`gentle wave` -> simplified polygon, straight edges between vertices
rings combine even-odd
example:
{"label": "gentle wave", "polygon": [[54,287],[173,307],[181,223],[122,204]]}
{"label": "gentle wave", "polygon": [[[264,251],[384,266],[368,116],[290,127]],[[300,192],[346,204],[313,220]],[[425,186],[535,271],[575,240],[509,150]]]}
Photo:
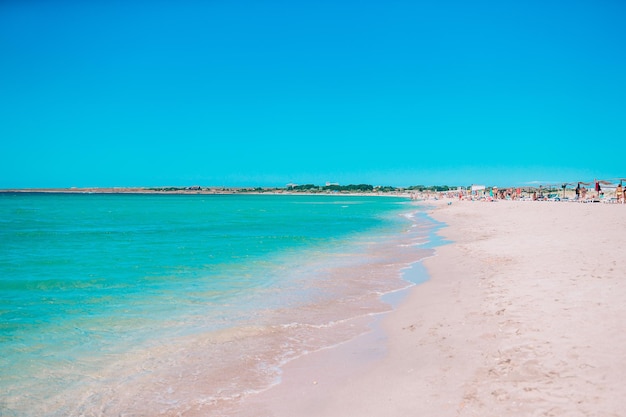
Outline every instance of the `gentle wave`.
{"label": "gentle wave", "polygon": [[380,296],[408,287],[401,277],[402,269],[432,252],[411,245],[428,238],[435,225],[419,215],[400,216],[417,210],[407,200],[370,197],[260,196],[98,196],[0,196],[0,217],[15,220],[1,231],[3,242],[0,253],[0,350],[0,387],[5,394],[0,406],[15,416],[57,416],[177,413],[205,407],[231,407],[250,393],[259,392],[280,381],[280,365],[304,354],[341,343],[367,331],[370,317],[390,310]]}

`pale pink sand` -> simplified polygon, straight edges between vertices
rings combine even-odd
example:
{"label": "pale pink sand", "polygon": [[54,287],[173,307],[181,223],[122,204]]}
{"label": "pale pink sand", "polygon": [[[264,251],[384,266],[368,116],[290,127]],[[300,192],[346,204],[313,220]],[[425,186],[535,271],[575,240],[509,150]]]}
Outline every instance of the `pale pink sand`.
{"label": "pale pink sand", "polygon": [[[383,332],[377,332],[338,347],[309,355],[286,365],[282,383],[265,393],[248,398],[240,415],[261,416],[437,416],[626,416],[626,226],[626,206],[616,205],[545,202],[454,202],[450,205],[440,201],[431,216],[448,224],[440,233],[456,243],[437,248],[437,255],[425,261],[431,277],[427,283],[414,287],[399,308],[383,318]],[[386,346],[386,352],[382,357],[376,346]],[[385,335],[389,338],[383,343],[377,342]]]}

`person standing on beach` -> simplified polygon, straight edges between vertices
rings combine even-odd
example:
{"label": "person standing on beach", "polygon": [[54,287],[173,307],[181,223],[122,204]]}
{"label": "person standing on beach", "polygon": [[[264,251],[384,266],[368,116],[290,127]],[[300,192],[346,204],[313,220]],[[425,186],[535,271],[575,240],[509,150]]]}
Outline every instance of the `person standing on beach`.
{"label": "person standing on beach", "polygon": [[581,191],[580,187],[580,183],[578,183],[576,188],[575,190],[576,196],[576,200],[579,200],[580,198],[580,191]]}
{"label": "person standing on beach", "polygon": [[623,202],[623,192],[621,180],[619,184],[616,188],[616,195],[617,203]]}

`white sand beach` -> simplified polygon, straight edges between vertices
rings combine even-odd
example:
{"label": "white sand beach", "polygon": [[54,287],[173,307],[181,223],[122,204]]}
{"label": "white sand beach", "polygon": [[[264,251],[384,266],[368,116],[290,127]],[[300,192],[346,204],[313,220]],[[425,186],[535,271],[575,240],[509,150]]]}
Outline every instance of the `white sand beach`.
{"label": "white sand beach", "polygon": [[[449,226],[439,232],[455,243],[437,248],[435,256],[424,261],[431,277],[429,281],[411,289],[409,296],[396,310],[384,316],[382,324],[383,332],[376,332],[336,348],[314,353],[286,365],[282,384],[246,401],[245,415],[268,416],[592,416],[625,416],[626,386],[622,381],[626,372],[626,284],[626,206],[614,204],[587,204],[556,202],[478,202],[437,201],[431,215]],[[378,345],[386,346],[384,352],[372,351]]]}

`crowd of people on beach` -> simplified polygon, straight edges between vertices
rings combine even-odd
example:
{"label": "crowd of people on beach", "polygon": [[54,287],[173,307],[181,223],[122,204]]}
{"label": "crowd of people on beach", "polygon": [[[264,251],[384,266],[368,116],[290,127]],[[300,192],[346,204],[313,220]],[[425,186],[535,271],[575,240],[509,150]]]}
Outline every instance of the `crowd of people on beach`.
{"label": "crowd of people on beach", "polygon": [[[504,188],[494,187],[488,188],[483,186],[463,188],[442,192],[424,192],[411,194],[411,198],[417,200],[442,199],[452,199],[478,201],[514,200],[527,201],[570,201],[588,203],[596,202],[626,204],[626,187],[621,183],[625,180],[621,179],[617,185],[608,181],[578,182],[575,189],[567,188],[568,183],[562,185],[560,190],[553,188],[529,188],[516,187]],[[586,186],[593,185],[591,192]]]}
{"label": "crowd of people on beach", "polygon": [[[626,187],[623,187],[621,180],[620,182],[615,188],[614,194],[615,196],[613,202],[624,204],[626,201]],[[587,200],[588,189],[584,185],[579,182],[575,190],[576,196],[576,200],[581,201]],[[595,181],[595,185],[594,189],[595,193],[595,198],[602,199],[607,197],[603,189],[600,181]]]}

